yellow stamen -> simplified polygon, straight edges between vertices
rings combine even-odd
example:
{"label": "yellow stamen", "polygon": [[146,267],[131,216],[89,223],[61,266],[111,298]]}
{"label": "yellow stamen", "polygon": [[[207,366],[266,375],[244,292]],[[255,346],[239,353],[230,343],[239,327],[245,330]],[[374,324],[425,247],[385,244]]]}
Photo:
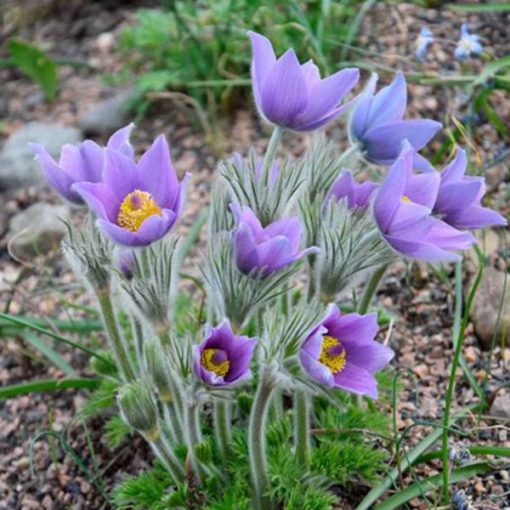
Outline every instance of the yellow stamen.
{"label": "yellow stamen", "polygon": [[218,376],[225,377],[229,371],[230,367],[230,361],[227,359],[218,362],[215,358],[215,356],[219,349],[211,348],[206,348],[203,352],[201,356],[201,363],[203,367],[210,371],[214,373]]}
{"label": "yellow stamen", "polygon": [[162,212],[156,201],[153,198],[150,193],[138,190],[136,190],[126,196],[120,207],[117,219],[118,225],[132,232],[137,232],[145,220],[152,215],[157,214],[161,216]]}
{"label": "yellow stamen", "polygon": [[333,374],[340,372],[344,367],[346,363],[346,352],[339,340],[330,336],[324,336],[323,339],[322,349],[318,361],[330,369]]}
{"label": "yellow stamen", "polygon": [[411,199],[408,196],[404,195],[401,197],[401,201],[405,203],[412,203]]}

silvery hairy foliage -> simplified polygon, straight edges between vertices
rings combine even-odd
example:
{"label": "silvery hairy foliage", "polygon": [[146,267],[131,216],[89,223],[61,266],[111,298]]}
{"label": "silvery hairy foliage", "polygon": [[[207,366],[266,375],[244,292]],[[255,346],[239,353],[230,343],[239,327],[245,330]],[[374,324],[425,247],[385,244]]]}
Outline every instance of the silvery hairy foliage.
{"label": "silvery hairy foliage", "polygon": [[132,270],[132,278],[120,280],[126,295],[140,316],[148,320],[158,334],[167,330],[171,319],[170,315],[172,310],[173,299],[180,265],[179,239],[176,235],[171,235],[153,244],[141,251],[134,251],[134,264]]}
{"label": "silvery hairy foliage", "polygon": [[281,164],[273,163],[267,184],[261,177],[262,165],[262,160],[258,158],[253,148],[249,153],[248,157],[245,161],[238,155],[234,158],[219,163],[219,171],[229,191],[231,202],[235,202],[241,205],[247,205],[253,210],[263,226],[269,224],[285,215],[297,197],[304,180],[304,160],[284,160]]}
{"label": "silvery hairy foliage", "polygon": [[216,318],[226,317],[231,320],[234,325],[242,326],[251,315],[259,308],[270,303],[279,296],[287,291],[287,285],[292,276],[299,270],[296,264],[273,275],[266,277],[241,273],[236,266],[229,233],[218,233],[209,238],[207,253],[207,263],[204,275],[209,286],[209,304],[212,316]]}
{"label": "silvery hairy foliage", "polygon": [[111,275],[112,245],[104,235],[97,227],[91,217],[88,217],[79,231],[67,224],[66,225],[68,231],[62,242],[62,250],[74,272],[94,291],[105,289],[109,288]]}
{"label": "silvery hairy foliage", "polygon": [[318,233],[318,244],[320,251],[317,257],[317,273],[320,284],[322,299],[326,301],[333,301],[337,295],[348,287],[354,286],[367,271],[388,263],[394,257],[393,253],[379,235],[369,210],[349,210],[345,200],[338,202],[330,199],[322,208],[322,219]]}

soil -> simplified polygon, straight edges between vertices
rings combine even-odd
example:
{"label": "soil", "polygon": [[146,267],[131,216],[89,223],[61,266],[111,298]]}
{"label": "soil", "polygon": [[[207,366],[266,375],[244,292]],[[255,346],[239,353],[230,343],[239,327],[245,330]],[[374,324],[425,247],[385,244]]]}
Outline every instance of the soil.
{"label": "soil", "polygon": [[[151,464],[151,454],[141,439],[132,437],[113,452],[104,442],[104,418],[95,418],[84,425],[75,419],[86,398],[86,393],[71,390],[23,396],[0,402],[0,510],[109,509],[109,505],[101,491],[99,478],[92,481],[50,433],[66,433],[66,442],[87,469],[93,472],[98,465],[107,491],[128,474],[136,474]],[[52,55],[81,60],[93,68],[60,68],[60,94],[57,103],[47,104],[38,88],[14,69],[0,69],[0,143],[26,122],[36,120],[76,125],[80,116],[98,101],[117,92],[101,80],[103,75],[119,72],[123,62],[115,50],[115,42],[124,25],[133,22],[135,10],[141,6],[154,7],[158,2],[122,1],[87,2],[78,0],[23,1],[22,15],[14,8],[1,26],[1,41],[13,35],[37,42]],[[399,431],[417,423],[405,444],[414,444],[431,428],[425,424],[441,417],[452,352],[451,340],[453,309],[452,273],[447,284],[429,267],[394,263],[379,292],[380,303],[394,318],[389,341],[397,354],[393,366],[403,371],[397,412]],[[58,252],[23,265],[10,258],[4,238],[0,238],[0,274],[18,281],[9,288],[0,290],[0,306],[11,313],[27,314],[44,318],[64,318],[84,316],[78,307],[91,303]],[[364,60],[410,73],[421,69],[412,58],[413,43],[422,25],[427,24],[443,39],[455,39],[465,15],[449,10],[424,9],[412,4],[377,4],[363,20],[358,45],[375,53]],[[185,233],[208,202],[216,158],[189,112],[178,105],[161,101],[138,123],[134,143],[140,153],[160,131],[166,134],[171,143],[173,159],[180,174],[190,170],[193,175],[185,217],[178,228]],[[0,347],[0,385],[4,386],[36,379],[64,377],[18,337],[3,338]],[[465,97],[453,88],[410,84],[408,117],[432,117],[452,126],[452,116],[460,118]],[[504,345],[496,347],[491,358],[480,347],[471,327],[467,328],[464,355],[480,382],[487,376],[488,393],[509,380],[510,348]],[[490,474],[459,485],[472,498],[474,507],[487,510],[510,507],[510,469],[508,464],[499,466]],[[229,150],[246,151],[250,145],[264,146],[267,132],[249,104],[224,123]],[[494,444],[510,447],[508,420],[473,416],[460,424],[467,436],[455,444]],[[509,14],[486,14],[467,17],[471,28],[481,35],[485,47],[493,56],[502,56],[508,49]],[[42,200],[58,203],[59,198],[50,190],[24,189],[1,193],[0,236],[5,234],[9,218],[32,203]],[[509,140],[502,140],[492,126],[481,118],[473,144],[480,161],[486,162],[500,154]],[[491,169],[491,203],[508,213],[509,173],[505,162]],[[427,72],[457,73],[461,68],[448,51],[437,47],[422,66]],[[453,409],[463,408],[478,400],[460,372]],[[60,351],[81,376],[90,374],[86,358],[68,349]],[[510,119],[510,102],[501,94],[495,95],[494,106],[508,126]],[[297,155],[306,143],[306,136],[284,140]],[[202,233],[199,245],[191,250],[188,265],[198,267],[200,250],[204,241]],[[345,125],[332,125],[330,135],[337,140],[345,139]],[[501,250],[493,254],[490,263],[503,269],[506,263]],[[433,464],[417,475],[438,473],[441,465]],[[342,503],[344,510],[352,507],[352,497]],[[481,63],[473,61],[473,72],[479,72]],[[415,501],[413,507],[428,508],[423,502]],[[439,142],[432,143],[431,150],[439,148]]]}

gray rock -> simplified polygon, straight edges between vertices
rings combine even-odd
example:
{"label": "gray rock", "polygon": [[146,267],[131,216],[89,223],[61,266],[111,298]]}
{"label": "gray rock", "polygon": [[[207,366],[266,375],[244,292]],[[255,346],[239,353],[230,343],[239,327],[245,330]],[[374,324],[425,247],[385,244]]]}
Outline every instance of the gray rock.
{"label": "gray rock", "polygon": [[68,230],[63,222],[70,222],[70,208],[66,205],[54,205],[40,202],[15,215],[10,221],[8,237],[9,249],[13,256],[22,260],[27,260],[46,253],[58,247],[61,240]]}
{"label": "gray rock", "polygon": [[29,186],[38,186],[44,184],[44,179],[38,163],[34,160],[34,155],[28,147],[29,142],[39,143],[45,146],[48,151],[53,157],[58,158],[62,145],[69,143],[78,143],[81,139],[81,134],[78,129],[55,124],[36,122],[30,122],[9,137],[0,153],[0,190],[19,188]]}
{"label": "gray rock", "polygon": [[490,415],[495,416],[506,418],[510,418],[510,395],[506,394],[502,394],[497,396],[494,400],[491,406],[490,411]]}
{"label": "gray rock", "polygon": [[129,89],[121,92],[116,95],[97,104],[80,118],[78,123],[83,132],[89,135],[104,135],[108,136],[118,129],[126,125],[129,121],[129,114],[126,108],[126,102],[131,96],[133,92]]}
{"label": "gray rock", "polygon": [[[507,338],[507,343],[510,338],[510,277],[505,285],[505,274],[492,268],[486,268],[479,286],[471,311],[471,319],[474,325],[475,332],[482,348],[489,349],[491,346],[495,332],[497,335],[497,342],[502,334],[505,334]],[[500,304],[503,298],[503,303],[501,311],[501,315],[498,328],[498,315]]]}

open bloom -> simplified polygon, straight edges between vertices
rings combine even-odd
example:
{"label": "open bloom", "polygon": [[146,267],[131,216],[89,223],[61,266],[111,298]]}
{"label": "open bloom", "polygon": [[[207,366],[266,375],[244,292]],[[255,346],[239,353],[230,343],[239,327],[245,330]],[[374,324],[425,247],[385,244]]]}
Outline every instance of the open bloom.
{"label": "open bloom", "polygon": [[[73,184],[80,182],[99,182],[102,176],[104,161],[104,149],[91,140],[87,140],[78,144],[67,144],[62,147],[59,162],[56,162],[42,145],[34,143],[29,144],[41,166],[42,170],[47,181],[59,194],[69,201],[78,204],[84,203],[81,196],[72,188]],[[133,158],[133,149],[129,141],[130,134],[134,126],[132,123],[111,135],[106,147],[123,153],[128,157]]]}
{"label": "open bloom", "polygon": [[340,107],[340,102],[355,86],[359,78],[359,70],[355,68],[344,69],[322,80],[318,68],[311,60],[301,66],[293,49],[287,50],[280,58],[276,58],[271,42],[264,36],[250,31],[249,35],[252,45],[253,55],[251,68],[254,96],[260,114],[269,122],[282,127],[297,131],[310,131],[320,128],[343,113],[350,107],[350,102]]}
{"label": "open bloom", "polygon": [[330,305],[327,315],[311,332],[304,342],[300,350],[300,359],[303,367],[310,377],[330,387],[337,387],[359,395],[366,395],[374,399],[378,397],[377,388],[377,382],[374,376],[375,372],[385,367],[394,356],[393,350],[375,341],[374,338],[378,330],[376,314],[361,315],[354,313],[342,315],[340,311],[336,305]]}
{"label": "open bloom", "polygon": [[399,158],[389,170],[387,175],[380,187],[374,201],[374,212],[375,220],[383,237],[393,249],[404,256],[425,261],[458,261],[461,257],[455,251],[469,249],[476,241],[471,233],[459,231],[439,219],[432,216],[432,210],[437,200],[441,177],[438,172],[433,172],[418,174],[413,173],[415,151],[408,144],[403,150]]}
{"label": "open bloom", "polygon": [[466,152],[459,147],[455,158],[440,174],[441,180],[438,194],[433,210],[443,221],[456,228],[463,229],[478,229],[493,225],[506,225],[506,220],[498,212],[482,206],[481,202],[486,190],[485,179],[481,177],[466,176],[467,161]]}
{"label": "open bloom", "polygon": [[427,27],[422,27],[419,35],[417,39],[416,44],[415,55],[418,60],[423,61],[425,58],[428,51],[429,46],[434,42],[434,38],[431,30]]}
{"label": "open bloom", "polygon": [[308,253],[314,252],[318,249],[314,247],[303,250],[299,250],[302,234],[302,226],[300,221],[297,217],[281,219],[263,228],[252,210],[246,206],[240,207],[236,204],[230,204],[237,221],[237,226],[233,234],[233,245],[236,264],[239,270],[245,273],[255,272],[262,276],[267,276],[282,268],[291,264]]}
{"label": "open bloom", "polygon": [[193,356],[193,370],[196,376],[208,385],[215,386],[226,386],[243,381],[251,377],[250,363],[252,359],[257,340],[257,338],[250,338],[246,336],[239,336],[234,334],[228,321],[226,319],[218,328],[208,328],[207,336],[201,344],[194,347]]}
{"label": "open bloom", "polygon": [[371,181],[367,181],[360,184],[355,181],[350,171],[344,168],[341,173],[332,185],[328,198],[333,198],[339,201],[343,199],[347,200],[348,209],[353,209],[358,208],[362,209],[367,207],[375,189],[377,188],[377,184]]}
{"label": "open bloom", "polygon": [[163,237],[174,224],[182,209],[186,176],[183,182],[179,182],[171,162],[169,149],[165,137],[161,134],[137,162],[119,151],[107,149],[102,179],[101,183],[80,183],[73,185],[72,190],[78,193],[98,217],[98,225],[114,242],[126,246],[145,246]]}
{"label": "open bloom", "polygon": [[[390,165],[399,157],[403,141],[407,139],[417,151],[423,148],[429,141],[441,128],[441,123],[427,119],[403,119],[407,104],[406,80],[403,74],[399,71],[391,84],[383,88],[375,95],[375,91],[378,77],[375,73],[370,80],[364,92],[356,103],[351,115],[349,125],[349,132],[351,139],[359,144],[365,158],[371,162],[384,165]],[[429,163],[418,154],[415,159],[416,166],[428,171],[432,169]]]}
{"label": "open bloom", "polygon": [[475,34],[470,34],[468,31],[467,25],[465,22],[461,27],[461,37],[458,42],[455,50],[454,55],[457,60],[464,60],[468,59],[472,55],[477,55],[482,54],[483,48],[479,41],[479,36]]}

